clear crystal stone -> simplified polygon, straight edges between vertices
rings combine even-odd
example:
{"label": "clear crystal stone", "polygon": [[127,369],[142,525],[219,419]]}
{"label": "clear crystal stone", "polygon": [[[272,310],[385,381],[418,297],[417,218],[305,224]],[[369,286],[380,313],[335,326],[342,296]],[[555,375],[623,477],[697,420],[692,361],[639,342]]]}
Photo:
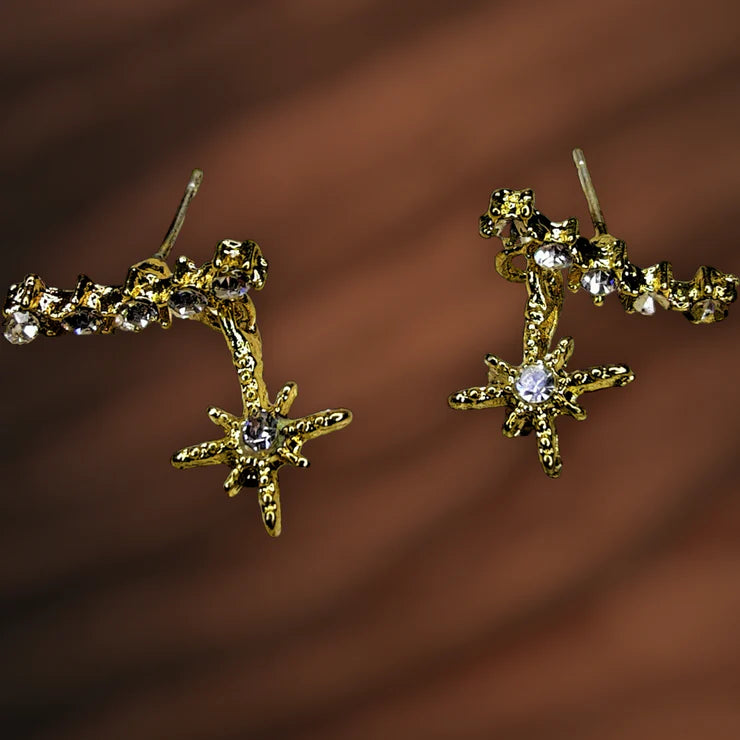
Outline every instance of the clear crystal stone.
{"label": "clear crystal stone", "polygon": [[240,272],[235,271],[215,276],[211,284],[213,291],[217,298],[224,300],[235,300],[244,296],[248,291],[250,286],[246,275]]}
{"label": "clear crystal stone", "polygon": [[515,387],[518,394],[524,401],[531,403],[541,403],[548,400],[553,394],[555,390],[555,380],[553,374],[546,368],[542,362],[538,362],[534,364],[522,367],[515,382]]}
{"label": "clear crystal stone", "polygon": [[277,435],[277,419],[274,415],[262,410],[255,416],[253,416],[245,421],[242,428],[242,437],[246,446],[255,451],[264,451],[269,449],[275,442]]}
{"label": "clear crystal stone", "polygon": [[633,304],[635,310],[644,315],[654,315],[658,306],[667,309],[670,305],[668,300],[662,295],[652,292],[646,292],[637,297]]}
{"label": "clear crystal stone", "polygon": [[125,331],[140,331],[147,327],[151,322],[156,320],[158,315],[155,307],[147,301],[135,300],[124,305],[123,309],[121,310],[119,328]]}
{"label": "clear crystal stone", "polygon": [[200,291],[196,289],[186,287],[178,290],[172,293],[169,299],[169,307],[174,314],[179,318],[186,319],[191,318],[203,312],[207,306],[208,302],[206,296]]}
{"label": "clear crystal stone", "polygon": [[691,309],[691,314],[695,321],[702,323],[710,323],[722,320],[725,316],[725,310],[719,302],[713,299],[704,299],[696,303]]}
{"label": "clear crystal stone", "polygon": [[611,271],[599,269],[594,269],[585,273],[581,279],[581,284],[584,289],[594,296],[604,296],[613,292],[616,288],[616,282],[614,274]]}
{"label": "clear crystal stone", "polygon": [[7,318],[4,327],[4,336],[10,343],[18,345],[26,344],[34,340],[38,334],[39,330],[39,325],[38,321],[34,315],[26,311],[13,311]]}
{"label": "clear crystal stone", "polygon": [[100,323],[99,317],[92,309],[85,307],[80,307],[63,319],[62,324],[64,329],[79,336],[93,334],[98,331]]}
{"label": "clear crystal stone", "polygon": [[551,269],[564,269],[572,266],[572,260],[568,249],[562,245],[550,242],[547,242],[538,247],[534,254],[534,260],[539,266]]}

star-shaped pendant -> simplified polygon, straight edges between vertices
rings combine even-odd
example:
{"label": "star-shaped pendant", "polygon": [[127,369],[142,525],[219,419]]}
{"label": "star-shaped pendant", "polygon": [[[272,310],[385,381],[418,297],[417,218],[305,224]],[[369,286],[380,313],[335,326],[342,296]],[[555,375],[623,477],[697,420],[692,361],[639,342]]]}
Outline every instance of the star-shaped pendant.
{"label": "star-shaped pendant", "polygon": [[[269,402],[262,374],[261,344],[255,321],[249,319],[250,311],[240,311],[235,304],[230,311],[225,307],[218,315],[222,330],[232,352],[239,379],[244,406],[243,414],[238,417],[216,407],[209,408],[209,418],[226,431],[225,436],[217,440],[205,442],[182,449],[173,455],[171,464],[180,469],[223,463],[232,469],[223,485],[229,496],[236,496],[243,487],[257,487],[262,519],[268,534],[276,538],[282,531],[278,470],[287,463],[299,467],[308,467],[309,461],[302,454],[302,446],[311,439],[346,427],[352,420],[351,411],[344,409],[330,409],[297,419],[288,418],[287,414],[297,394],[297,384],[290,382],[283,387],[273,403]],[[249,301],[246,308],[252,308]]]}
{"label": "star-shaped pendant", "polygon": [[487,385],[464,389],[450,396],[449,403],[453,408],[466,410],[496,407],[506,407],[508,414],[503,426],[503,434],[508,437],[524,436],[534,431],[537,439],[539,457],[545,473],[552,478],[559,477],[562,467],[555,418],[566,414],[578,420],[586,419],[586,411],[578,404],[578,398],[584,393],[611,387],[626,385],[634,379],[632,371],[626,365],[606,365],[568,372],[565,367],[573,352],[574,340],[569,337],[561,340],[553,351],[532,359],[526,358],[521,366],[513,366],[490,354],[484,359],[489,369],[489,381]]}
{"label": "star-shaped pendant", "polygon": [[268,264],[258,244],[250,240],[223,239],[218,243],[213,259],[198,266],[185,256],[178,258],[173,271],[166,262],[185,220],[186,212],[202,181],[203,173],[198,168],[192,172],[176,214],[160,248],[152,256],[131,266],[122,286],[100,285],[81,274],[74,290],[61,290],[47,285],[33,273],[11,287],[0,317],[5,338],[15,345],[28,344],[38,336],[108,334],[118,331],[139,332],[154,323],[168,329],[175,318],[196,320],[223,335],[229,347],[240,384],[243,407],[241,417],[214,407],[209,410],[210,419],[225,430],[225,437],[179,450],[171,460],[177,469],[225,463],[232,469],[224,484],[229,496],[234,496],[244,487],[258,487],[262,520],[271,537],[281,534],[281,511],[277,472],[285,463],[305,468],[310,464],[301,452],[304,442],[350,424],[353,415],[346,409],[328,410],[293,420],[286,416],[298,392],[295,383],[286,384],[271,403],[263,377],[262,347],[250,290],[259,291],[265,286]]}

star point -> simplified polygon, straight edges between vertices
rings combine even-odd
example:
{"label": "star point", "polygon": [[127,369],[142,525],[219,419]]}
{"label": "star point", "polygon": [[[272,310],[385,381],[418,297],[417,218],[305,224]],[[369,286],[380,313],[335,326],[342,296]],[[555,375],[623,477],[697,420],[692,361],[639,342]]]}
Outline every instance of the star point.
{"label": "star point", "polygon": [[256,415],[254,407],[247,410],[240,418],[213,406],[208,412],[209,418],[226,432],[223,438],[183,448],[174,454],[172,460],[174,467],[182,469],[207,465],[224,464],[232,469],[223,484],[229,497],[235,497],[246,487],[257,487],[263,525],[271,536],[278,536],[281,531],[281,512],[278,471],[284,464],[306,469],[311,463],[302,453],[302,447],[307,441],[343,428],[352,421],[352,413],[345,409],[331,409],[294,419],[283,416],[297,394],[297,386],[290,382],[279,393],[275,403],[260,411],[262,415]]}
{"label": "star point", "polygon": [[270,536],[277,537],[283,531],[278,472],[285,464],[305,469],[311,464],[301,451],[305,442],[346,427],[353,418],[348,409],[329,409],[302,417],[292,418],[287,416],[299,390],[295,382],[288,382],[278,392],[274,401],[270,403],[262,371],[261,344],[254,322],[244,325],[237,313],[225,309],[218,314],[222,329],[232,352],[239,377],[244,410],[239,417],[217,407],[208,408],[208,415],[212,422],[224,430],[223,438],[183,448],[172,456],[172,465],[180,469],[225,463],[231,470],[223,485],[229,497],[235,497],[245,488],[256,488],[263,525]]}
{"label": "star point", "polygon": [[557,478],[563,469],[555,420],[559,415],[568,415],[579,421],[586,418],[586,411],[578,404],[578,399],[583,393],[625,385],[634,379],[632,372],[626,365],[606,365],[568,372],[566,366],[575,348],[571,336],[560,340],[553,350],[533,359],[526,357],[520,366],[514,366],[490,354],[484,358],[489,370],[489,384],[463,389],[451,395],[448,401],[451,407],[464,410],[505,407],[508,412],[502,428],[504,436],[511,438],[535,433],[539,458],[544,471],[549,477]]}

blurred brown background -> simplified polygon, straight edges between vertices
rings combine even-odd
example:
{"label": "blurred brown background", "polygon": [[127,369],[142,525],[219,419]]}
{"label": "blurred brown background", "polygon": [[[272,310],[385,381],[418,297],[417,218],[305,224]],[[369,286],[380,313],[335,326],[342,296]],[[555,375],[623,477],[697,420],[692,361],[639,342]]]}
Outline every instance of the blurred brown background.
{"label": "blurred brown background", "polygon": [[221,338],[192,321],[134,336],[67,338],[2,349],[1,672],[2,738],[76,739],[524,740],[719,739],[740,737],[740,498],[738,494],[740,315],[711,327],[694,327],[679,315],[625,316],[615,299],[597,311],[585,295],[569,296],[560,333],[576,336],[573,366],[626,361],[635,369],[635,384],[586,397],[589,421],[560,420],[564,473],[557,482],[541,474],[533,439],[504,440],[501,411],[462,414],[446,408],[448,393],[484,380],[483,354],[519,359],[524,288],[500,280],[492,265],[497,243],[479,240],[476,223],[494,187],[534,187],[540,208],[552,218],[588,217],[569,150],[584,147],[612,231],[626,239],[638,265],[671,258],[679,277],[690,278],[701,261],[738,273],[740,7],[735,0],[516,3],[362,0],[49,2],[5,0],[0,11],[2,287],[34,270],[51,284],[70,288],[81,270],[103,283],[120,283],[129,265],[155,251],[193,166],[207,173],[175,251],[203,262],[220,238],[254,238],[270,260],[269,284],[256,298],[269,385],[298,380],[297,414],[343,405],[356,412],[349,429],[307,445],[311,470],[282,470],[284,535],[274,542],[264,534],[252,491],[230,502],[221,491],[224,467],[178,473],[168,462],[173,450],[213,435],[207,406],[238,407],[237,381]]}

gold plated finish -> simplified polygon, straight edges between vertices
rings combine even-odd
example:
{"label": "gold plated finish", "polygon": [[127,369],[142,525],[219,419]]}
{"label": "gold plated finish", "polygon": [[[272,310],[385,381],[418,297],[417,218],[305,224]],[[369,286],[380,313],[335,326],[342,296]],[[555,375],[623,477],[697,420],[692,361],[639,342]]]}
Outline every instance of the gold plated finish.
{"label": "gold plated finish", "polygon": [[[591,294],[596,305],[601,305],[607,295],[616,291],[625,310],[651,316],[659,308],[681,311],[693,323],[713,323],[726,317],[729,305],[737,299],[738,277],[702,265],[691,282],[674,280],[670,263],[664,262],[642,269],[628,260],[625,242],[609,234],[582,150],[575,149],[573,155],[596,234],[589,240],[580,234],[577,218],[554,223],[534,208],[534,191],[501,189],[492,193],[488,211],[480,218],[480,233],[484,238],[499,237],[504,245],[494,261],[499,275],[512,282],[526,282],[528,297],[525,312],[522,365],[513,366],[491,355],[487,355],[488,385],[467,388],[450,395],[449,404],[456,409],[506,408],[507,416],[503,429],[504,436],[513,437],[535,432],[541,465],[548,476],[557,477],[563,469],[554,419],[563,413],[581,421],[587,414],[576,401],[582,393],[627,384],[635,378],[627,365],[606,365],[569,373],[565,368],[575,345],[570,337],[560,340],[553,351],[551,347],[564,301],[564,270],[568,270],[567,285],[573,292],[584,289]],[[521,270],[512,263],[515,258],[523,258],[527,266]]]}
{"label": "gold plated finish", "polygon": [[[303,443],[317,437],[341,429],[349,424],[352,418],[351,412],[345,409],[328,410],[297,419],[288,419],[287,414],[297,394],[297,385],[290,381],[279,392],[274,402],[270,403],[264,379],[260,336],[254,320],[253,305],[249,303],[228,305],[218,314],[221,330],[230,348],[239,379],[243,404],[243,413],[239,418],[214,406],[207,411],[210,419],[225,430],[225,437],[182,449],[173,455],[171,464],[180,469],[223,463],[232,469],[223,486],[230,497],[237,495],[243,487],[257,487],[262,521],[270,536],[279,536],[282,527],[278,471],[283,465],[290,464],[299,467],[309,467],[309,462],[302,454]],[[247,432],[254,429],[253,440]]]}
{"label": "gold plated finish", "polygon": [[262,348],[256,321],[256,309],[247,291],[263,289],[268,266],[259,246],[253,241],[222,240],[217,246],[214,258],[199,267],[186,257],[179,257],[172,271],[166,261],[183,224],[188,207],[202,180],[203,172],[194,169],[171,226],[159,250],[153,256],[131,267],[122,286],[98,285],[82,274],[74,290],[64,291],[47,285],[35,274],[10,287],[3,311],[5,337],[14,344],[26,344],[40,334],[54,336],[67,332],[77,334],[110,334],[117,330],[138,332],[155,322],[168,329],[173,317],[194,319],[223,334],[232,355],[240,385],[244,410],[239,417],[217,408],[208,409],[210,419],[226,431],[221,439],[184,448],[173,456],[172,463],[177,469],[225,463],[231,470],[223,487],[233,497],[244,487],[256,487],[263,524],[271,537],[280,535],[282,523],[277,471],[286,464],[307,468],[309,463],[302,453],[304,442],[347,426],[353,417],[347,409],[331,409],[293,420],[286,415],[298,392],[295,382],[286,384],[271,403],[263,377]]}

